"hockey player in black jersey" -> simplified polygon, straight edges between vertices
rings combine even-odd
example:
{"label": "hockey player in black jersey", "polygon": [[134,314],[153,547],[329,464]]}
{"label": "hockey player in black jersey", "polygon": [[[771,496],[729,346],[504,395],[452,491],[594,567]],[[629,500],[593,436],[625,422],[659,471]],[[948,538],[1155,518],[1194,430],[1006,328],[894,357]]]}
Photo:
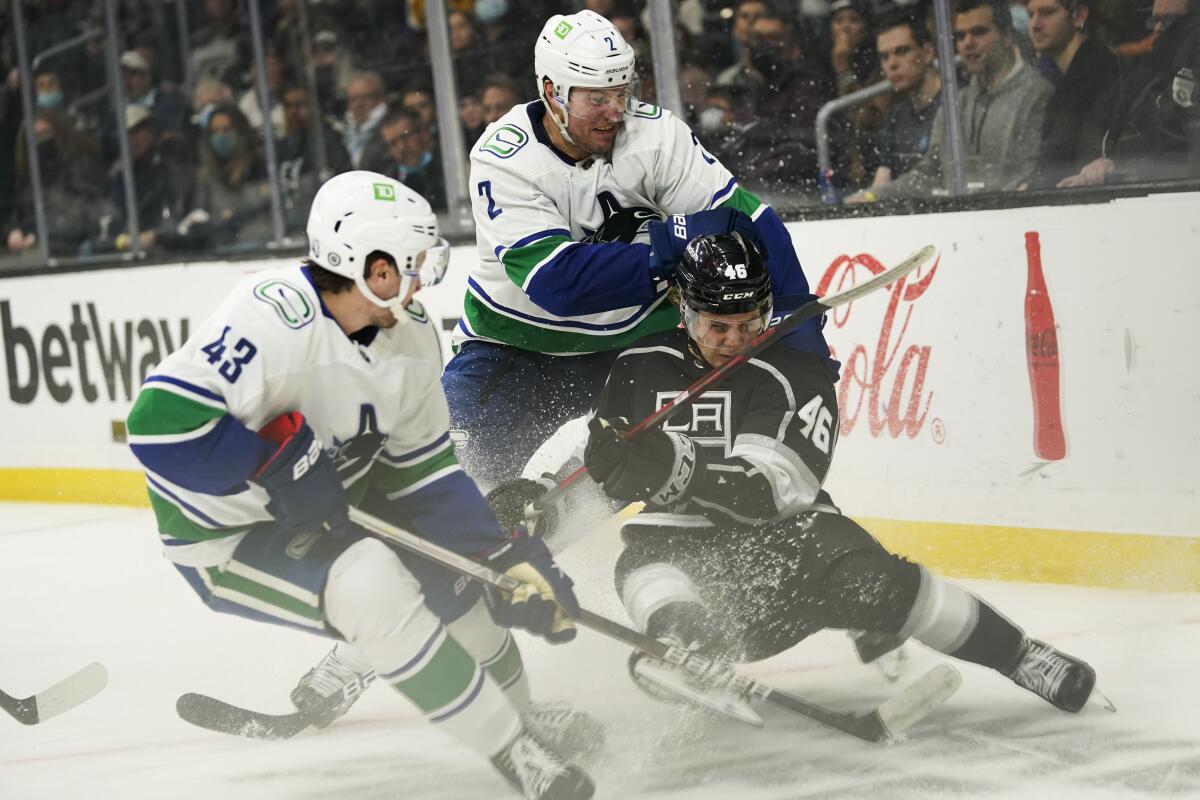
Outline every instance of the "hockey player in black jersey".
{"label": "hockey player in black jersey", "polygon": [[[782,652],[823,628],[854,629],[901,640],[909,637],[950,656],[990,667],[1063,710],[1074,712],[1085,706],[1096,681],[1090,665],[1030,637],[976,595],[883,548],[866,530],[840,512],[822,488],[837,441],[839,419],[832,363],[791,346],[786,337],[751,360],[662,427],[625,439],[623,433],[738,351],[770,323],[773,300],[770,279],[755,248],[736,234],[693,239],[678,267],[677,282],[684,327],[644,339],[620,354],[595,405],[584,459],[589,472],[611,499],[646,501],[645,509],[622,526],[625,547],[615,568],[616,587],[632,621],[649,635],[731,661],[755,661]],[[652,694],[697,697],[699,688],[654,658],[636,652],[629,662],[634,681]]]}

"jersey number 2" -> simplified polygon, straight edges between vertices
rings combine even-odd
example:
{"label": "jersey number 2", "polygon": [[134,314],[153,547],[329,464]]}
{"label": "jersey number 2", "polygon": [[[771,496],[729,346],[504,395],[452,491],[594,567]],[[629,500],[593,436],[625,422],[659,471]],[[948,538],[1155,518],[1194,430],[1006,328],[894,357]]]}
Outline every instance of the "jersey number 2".
{"label": "jersey number 2", "polygon": [[486,197],[488,204],[487,212],[490,219],[494,219],[504,212],[502,209],[497,208],[496,204],[492,195],[491,184],[491,180],[479,182],[477,186],[477,192],[480,197]]}
{"label": "jersey number 2", "polygon": [[209,365],[221,361],[218,371],[221,376],[228,382],[232,384],[239,378],[243,367],[253,359],[257,352],[257,348],[245,338],[239,338],[234,347],[230,358],[225,358],[226,348],[225,339],[231,329],[230,326],[225,326],[220,337],[216,340],[202,347],[201,351],[206,354]]}

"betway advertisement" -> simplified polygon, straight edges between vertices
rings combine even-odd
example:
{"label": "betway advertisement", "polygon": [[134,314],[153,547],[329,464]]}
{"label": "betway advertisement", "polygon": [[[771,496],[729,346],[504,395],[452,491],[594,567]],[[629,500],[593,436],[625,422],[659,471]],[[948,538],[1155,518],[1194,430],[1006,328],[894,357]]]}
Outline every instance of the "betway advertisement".
{"label": "betway advertisement", "polygon": [[[813,289],[824,295],[860,282],[930,243],[938,252],[918,272],[830,314],[824,331],[843,369],[838,388],[841,420],[837,452],[827,485],[840,505],[858,515],[883,518],[1187,536],[1200,534],[1195,472],[1200,457],[1200,373],[1194,353],[1200,339],[1199,196],[1191,194],[1126,200],[1107,204],[788,224]],[[0,469],[55,467],[136,470],[121,437],[121,424],[147,371],[184,340],[243,273],[287,263],[275,262],[203,263],[0,280],[0,330],[5,382],[0,397]],[[445,283],[422,291],[423,302],[445,332],[456,323],[474,247],[457,247]]]}

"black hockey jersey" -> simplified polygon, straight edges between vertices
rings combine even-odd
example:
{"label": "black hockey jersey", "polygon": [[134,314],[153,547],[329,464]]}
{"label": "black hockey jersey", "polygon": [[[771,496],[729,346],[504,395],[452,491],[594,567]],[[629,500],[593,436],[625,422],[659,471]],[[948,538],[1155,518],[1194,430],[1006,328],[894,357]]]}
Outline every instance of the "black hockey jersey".
{"label": "black hockey jersey", "polygon": [[[810,509],[819,496],[837,440],[839,415],[829,362],[780,342],[764,350],[663,425],[666,431],[684,434],[706,448],[706,469],[685,501],[670,508],[649,507],[637,518],[638,523],[691,527],[754,525],[785,518]],[[603,418],[625,417],[634,422],[648,417],[712,369],[690,350],[686,331],[679,329],[645,338],[619,355],[595,404],[594,413]]]}

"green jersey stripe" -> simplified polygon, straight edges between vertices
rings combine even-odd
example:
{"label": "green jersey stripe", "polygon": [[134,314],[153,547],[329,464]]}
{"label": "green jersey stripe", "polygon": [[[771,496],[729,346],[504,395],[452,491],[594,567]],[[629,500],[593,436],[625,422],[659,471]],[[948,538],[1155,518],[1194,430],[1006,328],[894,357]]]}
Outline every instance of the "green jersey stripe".
{"label": "green jersey stripe", "polygon": [[464,300],[464,309],[467,325],[476,337],[495,341],[536,352],[555,354],[578,354],[623,349],[640,338],[677,327],[680,321],[678,309],[663,298],[656,307],[632,327],[617,333],[585,333],[559,328],[546,328],[506,316],[494,310],[468,292]]}
{"label": "green jersey stripe", "polygon": [[141,391],[127,419],[127,429],[130,434],[144,436],[179,434],[193,431],[211,420],[220,418],[226,414],[226,410],[214,408],[183,396],[147,385]]}
{"label": "green jersey stripe", "polygon": [[202,541],[223,538],[248,531],[251,526],[212,529],[203,527],[189,519],[182,509],[169,499],[159,494],[152,488],[147,488],[151,504],[155,513],[160,533],[178,539],[193,541]]}
{"label": "green jersey stripe", "polygon": [[469,691],[474,684],[477,666],[474,660],[452,636],[446,636],[439,648],[420,670],[409,678],[395,682],[392,686],[407,697],[425,713],[446,707]]}
{"label": "green jersey stripe", "polygon": [[561,246],[572,241],[569,237],[559,235],[548,237],[522,247],[505,250],[502,254],[501,261],[510,279],[518,286],[524,287],[526,280],[531,273],[554,253]]}
{"label": "green jersey stripe", "polygon": [[752,193],[738,186],[729,197],[717,206],[733,208],[740,211],[753,218],[758,212],[760,208],[764,205],[760,199]]}
{"label": "green jersey stripe", "polygon": [[490,661],[482,665],[497,684],[503,688],[505,688],[520,675],[523,667],[520,651],[513,637],[510,635],[506,637],[504,646],[498,654]]}
{"label": "green jersey stripe", "polygon": [[405,467],[394,467],[378,460],[373,469],[375,485],[388,495],[401,491],[415,484],[436,472],[451,467],[457,466],[458,462],[453,447],[449,447],[437,452],[425,460]]}

